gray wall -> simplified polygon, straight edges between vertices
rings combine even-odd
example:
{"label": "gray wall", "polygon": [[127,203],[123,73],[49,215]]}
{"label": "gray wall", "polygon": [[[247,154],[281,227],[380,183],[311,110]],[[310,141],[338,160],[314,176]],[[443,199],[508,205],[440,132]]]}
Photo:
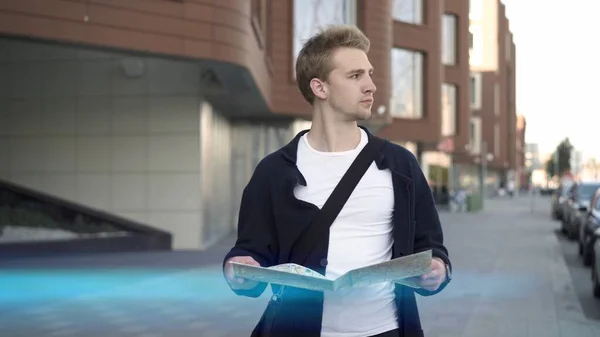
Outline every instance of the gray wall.
{"label": "gray wall", "polygon": [[174,247],[184,249],[206,248],[230,233],[236,226],[241,194],[259,160],[287,143],[299,129],[308,127],[307,123],[277,122],[230,122],[203,100],[199,80],[199,67],[194,62],[162,59],[158,57],[138,57],[122,53],[108,52],[77,47],[0,38],[0,178],[164,229],[174,234]]}

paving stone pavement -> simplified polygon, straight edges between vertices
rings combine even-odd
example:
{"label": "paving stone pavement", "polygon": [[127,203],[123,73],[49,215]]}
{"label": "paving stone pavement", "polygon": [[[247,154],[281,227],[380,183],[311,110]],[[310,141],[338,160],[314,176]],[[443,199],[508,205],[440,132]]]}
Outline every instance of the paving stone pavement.
{"label": "paving stone pavement", "polygon": [[[549,200],[536,200],[534,213],[530,211],[532,205],[527,198],[487,201],[486,211],[475,214],[442,213],[446,241],[454,266],[454,280],[442,293],[431,297],[418,297],[426,337],[510,337],[585,337],[600,336],[600,323],[586,320],[580,307],[554,231],[556,224],[549,220]],[[220,269],[221,258],[231,242],[231,238],[210,251],[195,253],[198,261],[203,261],[201,267],[156,268],[136,274],[123,268],[112,270],[89,270],[62,279],[67,290],[48,286],[48,276],[62,273],[57,267],[43,275],[16,275],[18,269],[0,269],[0,319],[0,337],[37,336],[87,337],[98,336],[154,337],[159,336],[232,337],[247,336],[264,309],[269,292],[257,299],[237,297],[225,286]],[[170,254],[177,259],[194,259],[194,255]]]}
{"label": "paving stone pavement", "polygon": [[453,282],[441,293],[432,297],[418,297],[426,337],[478,337],[482,336],[549,337],[585,337],[600,336],[600,323],[586,320],[573,288],[571,279],[555,234],[556,223],[549,220],[549,199],[536,199],[533,204],[528,196],[512,199],[487,200],[485,212],[470,215],[442,213],[446,240],[455,269]]}

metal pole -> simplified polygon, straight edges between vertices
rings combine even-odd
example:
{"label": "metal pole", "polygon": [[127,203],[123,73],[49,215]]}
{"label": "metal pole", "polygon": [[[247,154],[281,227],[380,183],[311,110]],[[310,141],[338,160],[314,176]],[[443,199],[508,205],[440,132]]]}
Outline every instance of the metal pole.
{"label": "metal pole", "polygon": [[483,201],[487,195],[487,142],[483,141],[482,144],[482,160],[481,158],[482,166],[482,203]]}

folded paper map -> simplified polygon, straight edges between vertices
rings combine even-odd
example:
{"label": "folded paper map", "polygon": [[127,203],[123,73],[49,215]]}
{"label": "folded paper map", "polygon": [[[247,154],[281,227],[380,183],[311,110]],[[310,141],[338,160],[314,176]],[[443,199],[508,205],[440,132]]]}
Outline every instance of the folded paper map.
{"label": "folded paper map", "polygon": [[256,281],[320,291],[333,291],[343,289],[357,288],[385,282],[394,282],[415,288],[419,286],[414,282],[407,279],[427,273],[431,270],[432,250],[421,252],[384,262],[351,270],[334,280],[329,279],[315,271],[297,264],[282,264],[266,268],[233,262],[234,276]]}

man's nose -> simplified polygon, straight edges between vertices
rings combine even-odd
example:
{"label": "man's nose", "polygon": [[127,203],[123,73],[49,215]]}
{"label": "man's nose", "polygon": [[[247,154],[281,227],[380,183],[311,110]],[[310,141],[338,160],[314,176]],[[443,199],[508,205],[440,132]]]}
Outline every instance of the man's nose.
{"label": "man's nose", "polygon": [[365,87],[365,92],[373,93],[377,90],[376,86],[371,78],[369,77],[367,81],[369,81],[368,82]]}

